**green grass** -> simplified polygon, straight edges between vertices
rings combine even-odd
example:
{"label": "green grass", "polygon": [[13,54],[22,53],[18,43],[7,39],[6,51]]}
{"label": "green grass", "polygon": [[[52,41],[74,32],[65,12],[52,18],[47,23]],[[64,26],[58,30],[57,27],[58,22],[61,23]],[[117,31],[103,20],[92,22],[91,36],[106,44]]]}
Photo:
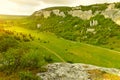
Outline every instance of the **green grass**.
{"label": "green grass", "polygon": [[[32,47],[37,47],[37,46],[41,47],[46,50],[48,50],[48,51],[52,57],[56,62],[59,61],[63,61],[58,57],[53,53],[55,53],[59,55],[59,56],[67,62],[68,61],[69,63],[69,61],[74,63],[78,62],[97,65],[99,66],[110,67],[120,68],[120,63],[119,65],[120,58],[119,60],[120,54],[120,52],[114,51],[115,50],[110,50],[108,49],[95,46],[89,45],[83,43],[71,41],[70,40],[66,40],[62,38],[60,38],[56,36],[52,33],[48,32],[38,32],[34,30],[29,30],[24,28],[18,27],[9,27],[11,28],[7,28],[12,31],[16,30],[14,31],[19,32],[21,32],[27,34],[31,34],[36,37],[35,41],[31,42],[30,43],[34,46]],[[47,55],[49,54],[45,54],[43,55]],[[40,38],[40,40],[37,39]]]}

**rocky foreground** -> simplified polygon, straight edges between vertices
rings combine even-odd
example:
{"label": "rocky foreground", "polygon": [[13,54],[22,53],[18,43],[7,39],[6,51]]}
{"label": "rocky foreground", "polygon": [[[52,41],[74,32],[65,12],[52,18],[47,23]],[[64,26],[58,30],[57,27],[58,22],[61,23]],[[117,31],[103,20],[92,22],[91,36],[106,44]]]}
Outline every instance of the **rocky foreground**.
{"label": "rocky foreground", "polygon": [[99,67],[91,65],[78,63],[73,64],[67,63],[52,63],[54,64],[50,64],[46,66],[44,66],[48,69],[47,72],[40,73],[36,74],[42,78],[42,80],[120,80],[120,71],[119,69],[111,68],[107,68]]}

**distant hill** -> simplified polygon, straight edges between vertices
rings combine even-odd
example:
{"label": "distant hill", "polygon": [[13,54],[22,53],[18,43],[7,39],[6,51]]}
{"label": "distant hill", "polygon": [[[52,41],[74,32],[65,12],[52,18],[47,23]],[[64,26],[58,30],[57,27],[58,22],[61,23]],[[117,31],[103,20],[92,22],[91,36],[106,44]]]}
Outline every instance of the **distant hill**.
{"label": "distant hill", "polygon": [[[83,42],[108,48],[113,49],[120,51],[120,46],[118,45],[120,38],[120,25],[119,27],[120,21],[120,6],[119,8],[120,3],[109,3],[111,4],[106,3],[104,4],[98,4],[87,6],[68,7],[53,7],[44,9],[34,12],[30,18],[31,19],[35,20],[34,21],[29,28],[34,29],[36,29],[40,31],[47,31],[55,33],[56,35],[64,38],[67,39],[75,41]],[[36,28],[37,23],[38,24],[40,24],[40,28]],[[30,23],[26,23],[28,24],[24,24],[25,26],[30,25]]]}

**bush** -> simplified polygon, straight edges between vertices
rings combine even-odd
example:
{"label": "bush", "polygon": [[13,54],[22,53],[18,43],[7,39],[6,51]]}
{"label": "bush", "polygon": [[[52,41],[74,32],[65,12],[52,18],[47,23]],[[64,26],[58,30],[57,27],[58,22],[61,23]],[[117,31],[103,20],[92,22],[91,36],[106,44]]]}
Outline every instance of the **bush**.
{"label": "bush", "polygon": [[30,72],[20,72],[19,74],[20,80],[41,80],[40,77],[39,77],[35,75]]}
{"label": "bush", "polygon": [[24,67],[38,68],[41,67],[41,66],[44,62],[43,58],[42,60],[41,57],[40,53],[33,51],[35,50],[30,50],[30,52],[25,54],[22,58],[22,62],[21,60],[22,64],[20,64]]}
{"label": "bush", "polygon": [[6,52],[9,48],[14,47],[16,47],[14,48],[18,47],[18,41],[13,38],[12,36],[4,35],[2,36],[4,37],[0,36],[0,52]]}
{"label": "bush", "polygon": [[11,49],[13,48],[10,49],[6,52],[2,53],[2,64],[4,68],[3,69],[8,71],[11,72],[15,71],[22,66],[20,65],[21,63],[21,59],[24,52],[24,50],[20,49]]}
{"label": "bush", "polygon": [[46,62],[51,63],[53,62],[53,60],[51,56],[45,56],[44,59]]}

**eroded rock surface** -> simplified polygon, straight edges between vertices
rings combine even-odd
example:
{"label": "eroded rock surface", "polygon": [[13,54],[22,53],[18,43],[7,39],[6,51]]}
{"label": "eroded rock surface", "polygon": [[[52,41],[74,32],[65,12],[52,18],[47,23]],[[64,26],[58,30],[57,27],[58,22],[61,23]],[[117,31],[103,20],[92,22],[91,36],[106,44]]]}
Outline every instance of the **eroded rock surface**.
{"label": "eroded rock surface", "polygon": [[[112,68],[107,68],[99,67],[91,65],[78,63],[73,64],[67,63],[53,63],[55,64],[50,64],[45,67],[49,70],[47,72],[41,73],[36,74],[42,78],[42,80],[45,80],[114,80],[115,77],[116,79],[117,80],[119,80],[120,79],[119,75],[120,77],[120,70]],[[114,79],[111,79],[111,77],[108,78],[104,77],[105,75],[112,76],[110,75],[115,76],[112,78]]]}
{"label": "eroded rock surface", "polygon": [[[114,3],[110,4],[109,4],[106,9],[102,11],[96,10],[94,14],[93,11],[91,9],[86,11],[82,11],[81,7],[80,6],[76,7],[72,7],[72,9],[67,11],[67,9],[65,14],[65,12],[58,9],[48,10],[40,10],[35,12],[34,16],[43,16],[45,18],[51,17],[51,15],[52,13],[57,16],[64,17],[64,18],[69,15],[71,15],[73,17],[77,17],[83,20],[89,20],[93,17],[99,14],[104,15],[105,18],[109,18],[113,20],[113,21],[119,25],[120,25],[120,9],[116,8]],[[93,22],[93,24],[92,23],[91,21],[91,26],[99,24],[97,23],[99,22]]]}
{"label": "eroded rock surface", "polygon": [[77,10],[72,10],[67,13],[71,15],[74,17],[78,17],[84,20],[89,20],[93,15],[91,10],[87,11]]}

